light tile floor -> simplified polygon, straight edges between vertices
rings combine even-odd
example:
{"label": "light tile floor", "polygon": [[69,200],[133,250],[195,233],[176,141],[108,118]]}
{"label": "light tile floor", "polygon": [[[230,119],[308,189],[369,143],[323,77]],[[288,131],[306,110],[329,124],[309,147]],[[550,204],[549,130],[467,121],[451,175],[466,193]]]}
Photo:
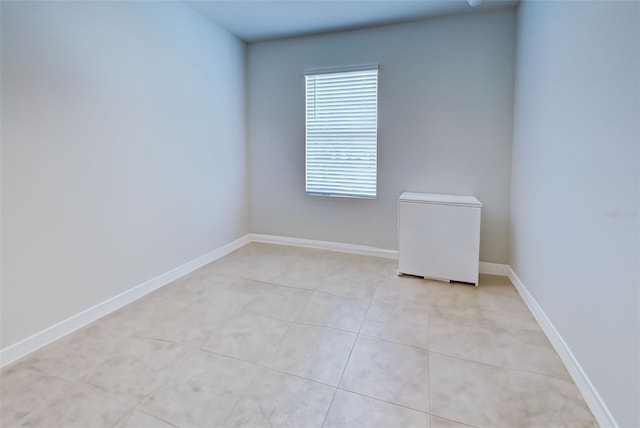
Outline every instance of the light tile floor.
{"label": "light tile floor", "polygon": [[0,426],[93,427],[346,427],[522,427],[597,426],[573,381],[508,278],[482,275],[479,287],[397,276],[395,261],[319,250],[253,243],[4,368],[1,373]]}

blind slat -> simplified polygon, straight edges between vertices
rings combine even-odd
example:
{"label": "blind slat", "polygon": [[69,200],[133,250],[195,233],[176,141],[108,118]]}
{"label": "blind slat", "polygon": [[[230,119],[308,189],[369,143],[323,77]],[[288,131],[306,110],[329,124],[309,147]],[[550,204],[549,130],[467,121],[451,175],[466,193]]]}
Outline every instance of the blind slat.
{"label": "blind slat", "polygon": [[318,195],[370,198],[376,198],[377,152],[377,84],[378,73],[376,69],[345,71],[305,75],[306,119],[306,193]]}

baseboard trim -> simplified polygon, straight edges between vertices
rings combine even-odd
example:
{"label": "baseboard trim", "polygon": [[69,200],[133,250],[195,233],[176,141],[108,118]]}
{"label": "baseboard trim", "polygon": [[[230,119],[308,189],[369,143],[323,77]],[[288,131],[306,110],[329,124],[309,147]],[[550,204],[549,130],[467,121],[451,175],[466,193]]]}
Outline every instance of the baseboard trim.
{"label": "baseboard trim", "polygon": [[250,242],[249,234],[166,272],[77,314],[22,340],[5,348],[0,351],[0,368],[7,365],[54,341],[59,339],[116,310],[173,281],[201,267],[226,255]]}
{"label": "baseboard trim", "polygon": [[602,427],[619,428],[618,424],[587,375],[562,337],[543,310],[511,267],[508,267],[508,277],[516,288],[560,357],[573,379],[598,423]]}
{"label": "baseboard trim", "polygon": [[505,264],[501,264],[488,262],[479,262],[479,273],[486,274],[502,276],[508,276],[509,270],[509,265]]}
{"label": "baseboard trim", "polygon": [[252,242],[256,242],[283,245],[330,250],[348,253],[380,257],[390,259],[398,259],[398,251],[378,248],[374,247],[326,241],[315,240],[282,236],[250,233],[249,235]]}
{"label": "baseboard trim", "polygon": [[[256,242],[281,245],[285,245],[309,248],[324,249],[355,254],[379,257],[398,260],[398,251],[368,246],[307,239],[282,236],[249,233],[251,242]],[[504,276],[508,276],[509,266],[505,264],[501,264],[485,262],[479,262],[479,272],[483,274],[488,274]]]}

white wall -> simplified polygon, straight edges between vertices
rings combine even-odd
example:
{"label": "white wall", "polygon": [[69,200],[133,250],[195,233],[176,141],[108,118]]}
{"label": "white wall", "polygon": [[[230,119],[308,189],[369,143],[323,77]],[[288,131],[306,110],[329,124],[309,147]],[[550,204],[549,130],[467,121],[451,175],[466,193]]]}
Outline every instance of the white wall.
{"label": "white wall", "polygon": [[[252,232],[349,243],[397,250],[397,198],[402,191],[419,191],[476,195],[484,204],[481,247],[481,261],[508,263],[509,178],[511,166],[511,152],[515,25],[514,9],[498,11],[341,33],[251,44],[248,51],[249,113],[250,228]],[[367,200],[305,196],[304,69],[310,66],[358,65],[364,63],[379,63],[378,199]]]}
{"label": "white wall", "polygon": [[2,2],[2,290],[1,347],[7,346],[98,303],[240,237],[248,231],[245,77],[246,45],[180,2]]}
{"label": "white wall", "polygon": [[640,51],[640,4],[636,2],[525,2],[519,6],[518,15],[512,190],[511,266],[557,328],[620,425],[624,427],[639,427],[639,342],[640,334],[639,303],[639,239]]}

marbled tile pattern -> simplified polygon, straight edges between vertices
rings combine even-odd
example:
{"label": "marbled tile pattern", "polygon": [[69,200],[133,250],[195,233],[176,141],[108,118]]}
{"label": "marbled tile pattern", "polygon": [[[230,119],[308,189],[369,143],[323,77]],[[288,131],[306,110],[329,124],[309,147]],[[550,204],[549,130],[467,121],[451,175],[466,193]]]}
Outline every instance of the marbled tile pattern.
{"label": "marbled tile pattern", "polygon": [[482,275],[479,287],[396,276],[396,261],[320,250],[252,243],[75,332],[2,369],[0,373],[0,426],[110,428],[176,427],[443,427],[590,427],[598,426],[562,363],[516,291],[506,278]]}

